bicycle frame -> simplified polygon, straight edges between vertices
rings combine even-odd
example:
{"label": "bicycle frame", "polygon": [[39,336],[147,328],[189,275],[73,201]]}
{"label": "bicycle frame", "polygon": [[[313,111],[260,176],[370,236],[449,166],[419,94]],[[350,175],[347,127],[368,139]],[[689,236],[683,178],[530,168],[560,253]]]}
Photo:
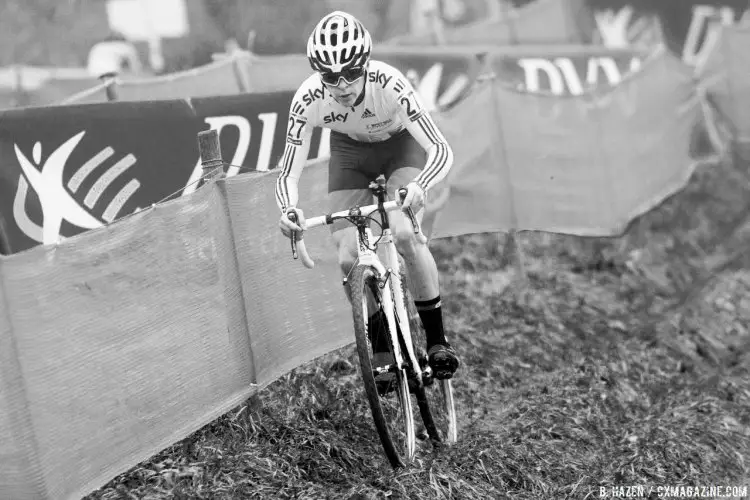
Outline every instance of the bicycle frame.
{"label": "bicycle frame", "polygon": [[[373,370],[367,377],[366,391],[376,424],[387,455],[392,465],[401,463],[400,453],[395,451],[390,433],[384,426],[379,390],[375,388],[374,375],[393,371],[400,379],[404,374],[406,378],[398,387],[398,398],[405,412],[407,458],[412,459],[415,451],[414,425],[409,393],[416,395],[423,421],[431,438],[439,442],[455,443],[457,438],[457,429],[452,387],[449,380],[442,380],[440,386],[443,398],[440,402],[428,403],[424,384],[433,377],[429,363],[421,364],[413,343],[408,304],[403,300],[409,296],[402,283],[401,266],[387,212],[403,209],[397,200],[386,201],[385,178],[381,176],[369,185],[376,203],[309,218],[301,225],[302,231],[296,231],[290,239],[293,259],[300,259],[307,268],[314,268],[314,263],[307,252],[303,236],[303,231],[319,226],[333,224],[336,220],[344,219],[356,226],[357,259],[352,268],[358,288],[355,292],[358,300],[371,302],[372,294],[359,289],[364,273],[359,266],[372,268],[376,283],[370,283],[370,287],[378,287],[388,327],[394,360],[387,367],[373,366],[371,362],[362,362],[362,369]],[[359,322],[368,320],[363,317],[361,309],[354,309],[358,355],[371,357],[373,341]],[[415,236],[422,244],[427,241],[412,210],[408,209],[404,212],[412,224]],[[437,425],[430,407],[436,408],[439,404],[446,416],[447,429]],[[378,222],[373,216],[376,212],[380,217],[381,234],[376,240],[368,223],[369,219]],[[291,209],[286,215],[294,223],[298,223],[297,212]],[[403,201],[408,192],[403,188],[398,190],[398,195]],[[382,244],[383,259],[379,258],[378,251]],[[412,393],[411,382],[416,383],[416,390]],[[348,275],[344,280],[345,285],[348,280]]]}
{"label": "bicycle frame", "polygon": [[[408,313],[404,306],[404,295],[401,280],[401,270],[388,216],[388,212],[399,208],[396,201],[386,201],[385,179],[382,175],[369,184],[377,203],[362,207],[354,207],[348,210],[308,219],[306,225],[307,229],[322,225],[331,224],[338,219],[353,219],[357,230],[357,265],[369,265],[376,269],[380,277],[378,285],[383,292],[384,311],[387,318],[394,354],[395,367],[387,366],[386,370],[404,368],[405,360],[398,337],[396,326],[397,316],[411,368],[409,375],[416,377],[418,384],[422,384],[423,373],[413,348]],[[292,252],[295,259],[301,256],[303,264],[309,268],[314,268],[314,263],[307,252],[300,232],[291,239]],[[370,243],[374,240],[372,232],[366,222],[368,217],[376,211],[380,215],[382,234],[373,248]],[[413,226],[415,237],[423,243],[427,241],[414,214],[408,209],[406,214]],[[377,255],[377,248],[382,242],[385,258],[383,262]],[[287,216],[296,223],[296,214],[292,211]],[[399,195],[404,196],[406,190],[399,190]],[[395,311],[391,306],[394,302],[395,297]]]}
{"label": "bicycle frame", "polygon": [[[388,215],[384,207],[386,194],[384,185],[380,181],[371,183],[370,187],[377,201],[378,210],[381,220],[382,234],[377,242],[377,246],[371,247],[370,243],[373,239],[373,235],[364,218],[358,218],[356,223],[357,233],[358,264],[374,267],[380,276],[378,286],[383,292],[383,309],[386,315],[392,344],[395,364],[395,369],[402,369],[406,363],[398,337],[397,322],[403,337],[407,357],[411,365],[410,376],[416,377],[418,384],[422,383],[422,371],[413,348],[408,312],[404,306],[405,300],[401,279],[401,269]],[[377,254],[378,245],[382,245],[385,258],[381,261]],[[392,368],[388,366],[381,369],[387,371]]]}

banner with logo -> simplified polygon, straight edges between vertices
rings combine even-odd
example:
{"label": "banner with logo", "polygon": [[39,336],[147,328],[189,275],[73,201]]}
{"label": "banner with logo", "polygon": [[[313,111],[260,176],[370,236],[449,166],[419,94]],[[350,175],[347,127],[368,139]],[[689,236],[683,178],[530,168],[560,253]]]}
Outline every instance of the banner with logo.
{"label": "banner with logo", "polygon": [[88,229],[99,227],[167,196],[178,186],[184,185],[189,174],[184,167],[194,163],[197,153],[196,134],[200,130],[189,105],[183,101],[163,101],[148,104],[87,105],[78,107],[33,108],[3,112],[0,122],[0,209],[8,227],[11,248],[15,252],[40,243],[56,243],[60,236],[67,237]]}
{"label": "banner with logo", "polygon": [[[581,96],[560,97],[511,89],[505,85],[489,82],[455,108],[440,117],[440,127],[455,149],[456,163],[441,186],[430,193],[429,212],[425,226],[435,238],[478,232],[517,230],[536,230],[588,236],[613,236],[623,231],[631,219],[653,207],[685,185],[696,163],[690,150],[692,128],[700,109],[690,73],[678,59],[662,52],[645,63],[643,71],[628,76],[619,86],[592,90]],[[632,107],[621,106],[622,101],[633,99]]]}
{"label": "banner with logo", "polygon": [[597,87],[617,85],[629,74],[640,69],[643,62],[648,56],[647,51],[635,49],[611,49],[600,46],[572,46],[559,45],[538,47],[531,46],[514,48],[506,47],[496,49],[487,56],[489,69],[493,71],[501,81],[516,89],[532,92],[550,93],[554,95],[582,95],[586,90]]}
{"label": "banner with logo", "polygon": [[[123,102],[10,110],[0,114],[0,211],[11,252],[15,253],[42,243],[49,244],[110,222],[168,198],[192,192],[199,186],[202,172],[196,138],[198,131],[213,128],[219,130],[223,158],[231,164],[228,174],[233,176],[241,170],[268,170],[281,156],[291,91],[271,94],[245,94],[234,96],[192,99],[192,107],[186,100],[172,100],[128,103]],[[326,135],[318,130],[313,137],[310,159],[328,155],[328,141],[320,139]]]}
{"label": "banner with logo", "polygon": [[[210,128],[219,131],[223,158],[228,164],[227,175],[231,177],[241,172],[256,171],[266,171],[274,167],[283,153],[288,125],[288,114],[293,92],[276,92],[260,94],[247,94],[192,99],[193,109],[203,128]],[[309,158],[310,160],[329,156],[329,131],[316,128],[312,136]],[[193,183],[199,176],[199,164],[196,162],[193,173],[183,194],[196,189]]]}
{"label": "banner with logo", "polygon": [[[750,5],[746,0],[683,0],[647,2],[643,1],[615,0],[586,0],[586,4],[596,20],[598,34],[597,39],[603,44],[611,48],[630,46],[643,42],[653,44],[658,40],[664,43],[666,47],[688,64],[699,67],[703,63],[716,39],[720,26],[748,22]],[[655,19],[657,26],[643,39],[643,30],[646,25],[652,26]],[[658,30],[658,36],[653,32]]]}
{"label": "banner with logo", "polygon": [[708,52],[717,35],[720,25],[731,25],[737,23],[745,16],[750,4],[745,0],[686,0],[679,2],[663,2],[657,8],[656,12],[662,28],[663,40],[666,46],[691,66],[699,66],[704,62]]}

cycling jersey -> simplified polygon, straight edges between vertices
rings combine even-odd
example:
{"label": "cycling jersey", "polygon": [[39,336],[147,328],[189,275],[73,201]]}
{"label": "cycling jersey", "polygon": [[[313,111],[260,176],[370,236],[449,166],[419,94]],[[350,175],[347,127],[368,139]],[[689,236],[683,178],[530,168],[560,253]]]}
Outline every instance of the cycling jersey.
{"label": "cycling jersey", "polygon": [[280,161],[280,172],[276,185],[276,201],[281,210],[296,206],[298,199],[297,185],[301,172],[308,157],[313,127],[323,127],[345,134],[356,141],[368,143],[381,142],[406,129],[428,153],[425,167],[414,180],[425,192],[446,176],[453,163],[452,150],[430,115],[424,108],[419,97],[405,76],[397,69],[381,61],[370,60],[365,76],[364,97],[351,107],[346,107],[338,103],[331,95],[316,72],[307,78],[296,92],[291,103],[287,127],[285,150]]}

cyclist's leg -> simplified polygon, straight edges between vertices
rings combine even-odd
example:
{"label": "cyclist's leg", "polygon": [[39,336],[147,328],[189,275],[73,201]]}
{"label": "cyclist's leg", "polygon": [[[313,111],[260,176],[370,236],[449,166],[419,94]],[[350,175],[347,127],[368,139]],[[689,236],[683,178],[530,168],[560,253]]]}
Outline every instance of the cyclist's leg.
{"label": "cyclist's leg", "polygon": [[[346,221],[338,220],[331,225],[332,236],[337,249],[338,261],[343,275],[348,277],[357,257],[356,229],[352,224]],[[372,203],[372,193],[367,189],[342,189],[330,192],[328,196],[330,212],[344,210],[356,205],[364,205]],[[347,288],[347,298],[350,299],[350,296]]]}
{"label": "cyclist's leg", "polygon": [[[405,262],[409,286],[417,310],[425,328],[430,365],[442,377],[450,376],[460,366],[455,352],[446,339],[443,321],[438,271],[436,263],[426,243],[421,243],[414,237],[412,224],[402,212],[391,212],[391,224],[396,245]],[[388,191],[393,197],[397,188],[405,186],[416,177],[424,163],[424,149],[409,135],[401,143],[387,173]],[[424,212],[424,207],[416,214],[417,220],[421,222]]]}
{"label": "cyclist's leg", "polygon": [[[372,193],[369,189],[369,182],[377,176],[377,164],[372,165],[368,161],[371,156],[371,147],[357,143],[339,133],[331,132],[331,158],[329,162],[329,177],[328,196],[330,212],[344,210],[356,205],[367,205],[373,203]],[[343,276],[349,276],[357,256],[356,228],[346,221],[335,221],[331,227],[333,239],[337,249],[338,260]],[[370,314],[368,332],[385,332],[385,316],[371,297],[367,307]],[[387,342],[384,336],[378,336],[371,338],[374,352],[388,352]],[[347,299],[351,302],[351,294],[348,286],[344,288]]]}
{"label": "cyclist's leg", "polygon": [[[331,212],[344,210],[356,205],[366,205],[372,203],[372,195],[369,189],[369,182],[377,176],[377,172],[371,164],[372,149],[369,145],[355,141],[343,134],[332,131],[330,137],[331,157],[329,161],[328,196],[329,209]],[[357,255],[356,240],[356,228],[350,223],[346,221],[335,221],[331,228],[333,238],[337,248],[339,264],[344,276],[348,276],[351,270]],[[350,296],[347,288],[347,297],[350,301]]]}
{"label": "cyclist's leg", "polygon": [[[392,363],[393,357],[390,351],[387,336],[387,320],[385,314],[369,293],[368,296],[368,333],[373,350],[372,363],[374,367],[384,367]],[[357,255],[356,228],[346,221],[335,221],[331,228],[334,241],[337,247],[339,264],[344,276],[349,276],[354,265]],[[329,194],[330,212],[339,211],[357,205],[364,205],[373,203],[372,193],[367,189],[348,189],[334,191]],[[396,376],[392,373],[382,373],[375,376],[376,386],[381,396],[395,389],[394,382]],[[351,304],[351,291],[348,285],[344,287],[347,299]]]}
{"label": "cyclist's leg", "polygon": [[[395,211],[390,214],[391,225],[396,247],[404,260],[407,268],[410,290],[415,301],[422,302],[435,298],[439,293],[439,279],[437,266],[427,244],[419,242],[413,235],[413,227],[407,217],[400,211]],[[392,172],[387,182],[387,188],[390,196],[395,198],[397,189],[405,186],[419,174],[420,170],[412,167],[403,167]],[[424,207],[414,214],[420,223],[424,215]]]}

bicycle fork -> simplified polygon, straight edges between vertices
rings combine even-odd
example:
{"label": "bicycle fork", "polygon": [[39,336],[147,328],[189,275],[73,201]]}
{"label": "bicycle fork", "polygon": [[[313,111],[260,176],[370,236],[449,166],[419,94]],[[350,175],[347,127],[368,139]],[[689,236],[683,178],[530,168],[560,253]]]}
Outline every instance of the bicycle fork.
{"label": "bicycle fork", "polygon": [[376,371],[388,371],[404,369],[406,363],[398,333],[399,325],[410,366],[407,371],[407,376],[415,378],[418,385],[422,385],[423,373],[413,347],[408,312],[405,306],[405,299],[401,279],[400,265],[392,234],[390,227],[384,227],[379,243],[383,244],[384,258],[383,263],[378,257],[375,250],[369,246],[373,238],[372,230],[364,224],[358,224],[358,264],[372,266],[378,273],[378,287],[381,291],[388,328],[394,355],[394,365]]}

